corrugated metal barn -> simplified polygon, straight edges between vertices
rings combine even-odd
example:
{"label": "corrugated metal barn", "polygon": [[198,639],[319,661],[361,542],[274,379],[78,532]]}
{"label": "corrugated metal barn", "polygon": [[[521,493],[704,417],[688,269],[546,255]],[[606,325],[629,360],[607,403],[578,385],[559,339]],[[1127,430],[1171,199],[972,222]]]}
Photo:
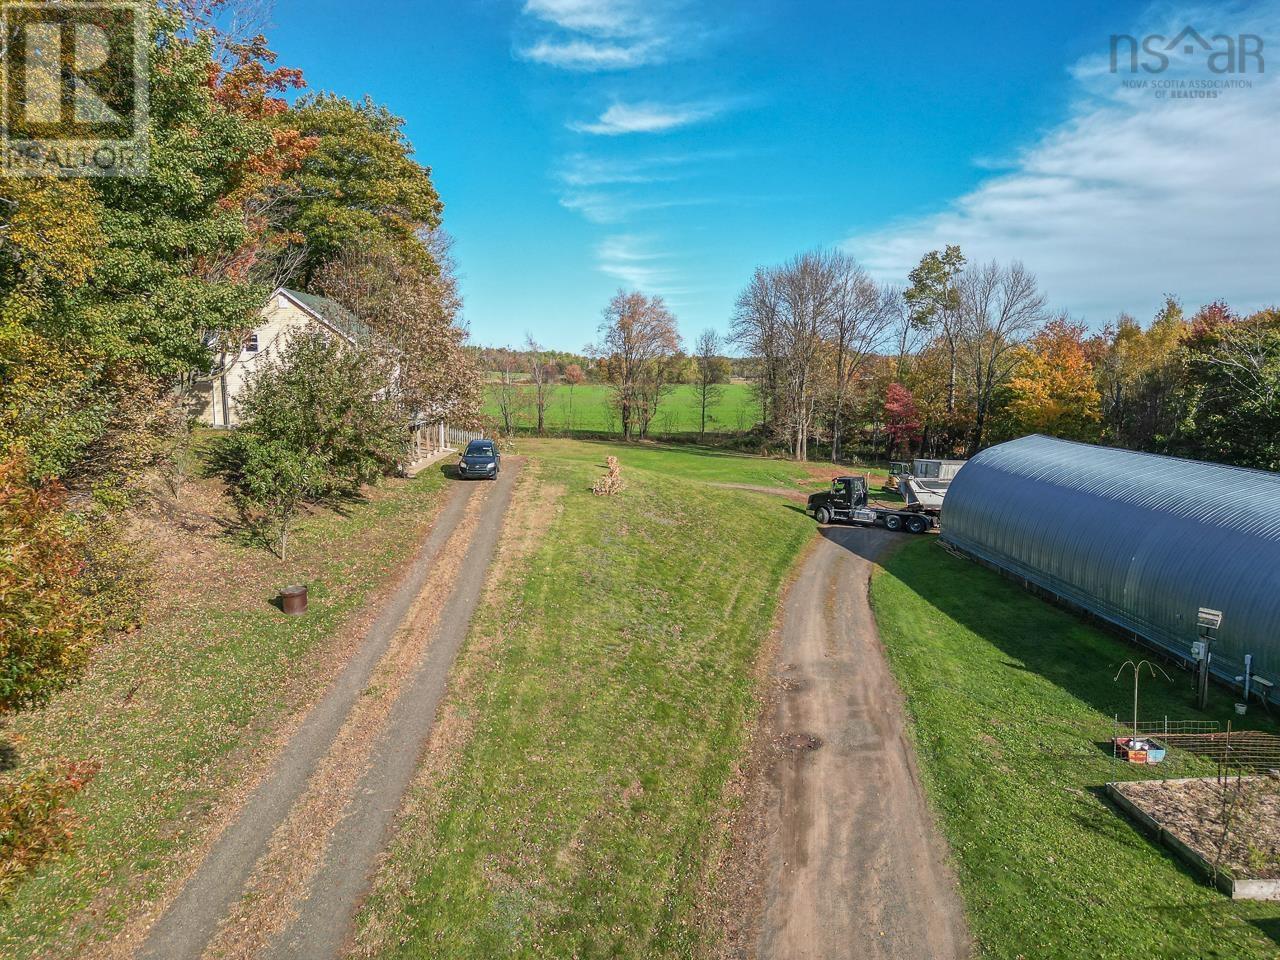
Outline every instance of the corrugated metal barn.
{"label": "corrugated metal barn", "polygon": [[1280,474],[1225,466],[1031,436],[987,449],[968,462],[952,483],[944,501],[943,541],[1187,659],[1198,635],[1197,608],[1221,609],[1224,619],[1213,647],[1213,672],[1230,681],[1243,674],[1245,654],[1252,654],[1252,673],[1280,684]]}

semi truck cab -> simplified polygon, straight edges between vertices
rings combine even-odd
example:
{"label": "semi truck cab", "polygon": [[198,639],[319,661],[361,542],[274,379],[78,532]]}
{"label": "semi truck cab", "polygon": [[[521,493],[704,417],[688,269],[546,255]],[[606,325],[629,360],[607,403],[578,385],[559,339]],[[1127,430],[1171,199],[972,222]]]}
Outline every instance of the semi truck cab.
{"label": "semi truck cab", "polygon": [[[836,521],[874,523],[876,517],[874,512],[866,509],[868,498],[867,484],[865,477],[835,477],[829,491],[813,494],[808,498],[807,512],[821,523]],[[855,516],[860,513],[865,516]]]}
{"label": "semi truck cab", "polygon": [[904,530],[914,533],[923,533],[936,526],[936,518],[924,512],[920,504],[909,504],[904,510],[868,506],[868,488],[866,478],[858,476],[836,477],[828,491],[813,494],[808,498],[806,512],[821,524],[837,522],[871,525],[879,524],[891,530]]}

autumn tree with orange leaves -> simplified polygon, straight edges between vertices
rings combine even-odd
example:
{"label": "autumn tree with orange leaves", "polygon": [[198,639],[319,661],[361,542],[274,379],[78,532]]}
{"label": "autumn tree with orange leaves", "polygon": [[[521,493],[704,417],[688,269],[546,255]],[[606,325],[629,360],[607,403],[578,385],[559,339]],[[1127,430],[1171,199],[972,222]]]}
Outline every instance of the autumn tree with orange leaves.
{"label": "autumn tree with orange leaves", "polygon": [[1074,440],[1095,440],[1100,433],[1101,401],[1093,365],[1089,358],[1084,325],[1058,318],[1050,322],[1032,337],[1029,343],[1018,352],[1017,371],[1010,380],[1003,400],[1000,433],[1008,438],[1037,432]]}

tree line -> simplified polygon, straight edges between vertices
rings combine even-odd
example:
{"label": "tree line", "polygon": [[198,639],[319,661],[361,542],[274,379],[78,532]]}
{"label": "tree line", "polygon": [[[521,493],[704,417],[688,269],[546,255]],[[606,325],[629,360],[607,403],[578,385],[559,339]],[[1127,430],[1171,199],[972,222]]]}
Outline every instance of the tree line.
{"label": "tree line", "polygon": [[[0,178],[0,523],[6,534],[0,565],[0,711],[37,699],[75,673],[98,637],[137,621],[146,572],[133,555],[122,519],[134,505],[174,487],[191,417],[189,387],[238,353],[272,289],[284,285],[331,297],[355,313],[371,333],[339,360],[336,345],[303,339],[266,368],[246,397],[245,425],[221,464],[248,517],[279,516],[281,498],[318,499],[355,488],[392,468],[407,448],[410,418],[419,411],[465,423],[476,419],[482,394],[474,354],[466,345],[440,196],[404,132],[402,120],[374,101],[306,91],[302,72],[279,65],[264,36],[218,26],[237,21],[234,0],[164,0],[147,9],[150,98],[149,173],[143,178]],[[324,404],[298,405],[283,387],[310,383],[324,394]],[[124,29],[104,10],[102,30]]]}
{"label": "tree line", "polygon": [[776,267],[760,267],[738,297],[732,322],[732,342],[753,360],[761,439],[781,444],[794,459],[806,459],[818,450],[835,461],[844,457],[970,456],[991,443],[1035,433],[1273,470],[1280,469],[1280,312],[1273,308],[1240,316],[1223,302],[1210,303],[1189,316],[1172,296],[1146,327],[1125,313],[1097,333],[1050,306],[1034,275],[1021,262],[970,264],[958,246],[927,253],[901,286],[874,282],[856,260],[839,251],[810,251]]}

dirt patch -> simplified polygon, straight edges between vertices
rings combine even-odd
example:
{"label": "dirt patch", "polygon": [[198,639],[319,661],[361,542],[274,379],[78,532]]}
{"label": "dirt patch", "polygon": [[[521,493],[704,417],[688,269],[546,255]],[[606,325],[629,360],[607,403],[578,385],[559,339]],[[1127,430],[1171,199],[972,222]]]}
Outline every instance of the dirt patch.
{"label": "dirt patch", "polygon": [[811,734],[799,733],[786,734],[782,739],[782,744],[786,749],[796,751],[811,751],[819,749],[824,745],[822,739]]}
{"label": "dirt patch", "polygon": [[761,485],[733,483],[723,483],[717,482],[708,485],[726,489],[735,489],[784,497],[795,502],[807,503],[808,492],[799,490]]}
{"label": "dirt patch", "polygon": [[878,486],[888,477],[886,470],[863,467],[808,463],[803,466],[809,476],[829,483],[834,478],[848,476],[867,476],[872,486]]}
{"label": "dirt patch", "polygon": [[1238,879],[1280,879],[1280,777],[1262,776],[1219,779],[1213,778],[1131,782],[1116,785],[1116,789],[1170,834],[1194,850],[1208,863],[1228,872]]}
{"label": "dirt patch", "polygon": [[[770,634],[761,647],[754,670],[756,698],[749,728],[743,734],[748,745],[725,787],[720,816],[712,827],[719,855],[711,860],[706,875],[702,926],[708,931],[707,940],[716,945],[712,956],[720,960],[736,960],[754,956],[763,907],[767,853],[767,773],[784,754],[781,730],[777,727],[779,698],[804,686],[807,681],[782,675],[791,665],[779,662],[783,609],[779,603]],[[814,541],[793,567],[783,592],[790,590],[807,557],[818,544]]]}

